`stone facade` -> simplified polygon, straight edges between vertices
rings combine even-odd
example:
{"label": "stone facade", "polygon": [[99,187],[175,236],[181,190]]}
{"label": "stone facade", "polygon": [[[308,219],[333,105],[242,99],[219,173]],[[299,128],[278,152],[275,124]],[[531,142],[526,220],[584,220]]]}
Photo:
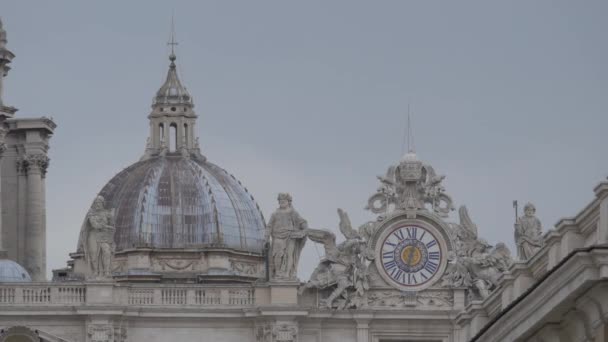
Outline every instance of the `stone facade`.
{"label": "stone facade", "polygon": [[[266,227],[253,199],[238,181],[208,163],[200,153],[193,129],[196,117],[191,97],[178,79],[173,52],[167,79],[156,95],[150,116],[150,138],[139,166],[154,160],[174,171],[158,187],[144,186],[145,202],[138,196],[131,202],[109,201],[99,196],[84,219],[79,243],[66,268],[54,271],[54,281],[45,280],[45,204],[44,181],[48,164],[48,140],[56,125],[49,119],[13,119],[14,108],[2,106],[0,80],[0,125],[2,212],[0,235],[10,258],[23,264],[32,275],[33,282],[0,282],[0,341],[95,342],[219,341],[224,342],[345,342],[427,341],[438,342],[495,341],[579,341],[598,342],[608,340],[608,179],[595,187],[595,198],[576,217],[560,220],[554,228],[540,236],[540,223],[530,214],[516,224],[516,238],[527,237],[534,244],[515,262],[503,242],[492,246],[483,240],[484,227],[478,228],[465,206],[458,208],[459,223],[450,221],[448,215],[456,206],[441,182],[445,178],[411,151],[379,178],[379,188],[368,200],[367,209],[377,216],[374,220],[354,226],[345,210],[337,209],[341,237],[327,230],[312,229],[291,207],[291,195],[280,194],[280,208]],[[326,253],[309,279],[303,282],[296,278],[299,250],[304,242],[320,244]],[[147,205],[153,198],[157,201],[145,224],[133,224],[123,212],[119,223],[114,211]],[[189,194],[191,201],[185,204],[175,193],[178,175],[197,180],[180,194]],[[5,75],[12,56],[5,48],[6,36],[0,23],[0,65]],[[177,128],[173,149],[166,146],[166,128]],[[144,168],[148,181],[167,169]],[[136,235],[117,236],[117,225]],[[116,183],[109,183],[101,193],[112,194]],[[260,245],[253,237],[261,232],[265,237]]]}

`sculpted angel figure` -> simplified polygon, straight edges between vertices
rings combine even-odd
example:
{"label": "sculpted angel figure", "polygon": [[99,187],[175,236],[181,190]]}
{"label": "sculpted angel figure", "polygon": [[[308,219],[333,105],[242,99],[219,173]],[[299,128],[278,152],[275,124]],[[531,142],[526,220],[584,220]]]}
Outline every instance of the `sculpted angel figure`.
{"label": "sculpted angel figure", "polygon": [[524,216],[520,217],[515,225],[515,239],[517,247],[517,255],[520,260],[526,260],[531,258],[543,245],[542,234],[542,228],[540,220],[535,216],[536,208],[532,203],[527,203],[524,207]]}
{"label": "sculpted angel figure", "polygon": [[482,298],[487,297],[496,286],[499,278],[502,273],[507,270],[511,263],[511,257],[510,252],[504,243],[499,243],[494,247],[478,237],[477,227],[471,219],[465,206],[461,206],[459,210],[460,224],[451,224],[453,240],[455,245],[454,252],[451,253],[450,260],[446,274],[443,279],[443,286],[467,287],[471,287],[476,295]]}
{"label": "sculpted angel figure", "polygon": [[281,192],[278,196],[279,208],[272,215],[267,225],[268,229],[267,233],[272,239],[270,255],[270,267],[271,279],[288,280],[297,280],[297,269],[300,255],[306,240],[306,233],[304,230],[308,228],[307,221],[301,217],[299,213],[292,207],[292,198],[290,194]]}
{"label": "sculpted angel figure", "polygon": [[84,253],[84,257],[89,267],[92,278],[111,278],[111,266],[114,250],[114,237],[115,227],[113,226],[114,218],[113,210],[109,210],[105,208],[105,200],[103,196],[97,196],[87,214],[81,229],[80,243]]}
{"label": "sculpted angel figure", "polygon": [[337,209],[340,219],[339,228],[346,240],[336,246],[336,236],[328,230],[308,229],[307,234],[312,241],[323,244],[325,251],[325,257],[314,270],[308,282],[300,288],[300,294],[309,288],[332,289],[324,304],[328,308],[336,307],[340,309],[351,307],[358,307],[366,304],[365,293],[369,288],[368,271],[366,259],[372,257],[371,252],[367,250],[366,243],[361,237],[361,233],[368,229],[369,223],[363,226],[359,232],[353,229],[347,213],[341,209]]}

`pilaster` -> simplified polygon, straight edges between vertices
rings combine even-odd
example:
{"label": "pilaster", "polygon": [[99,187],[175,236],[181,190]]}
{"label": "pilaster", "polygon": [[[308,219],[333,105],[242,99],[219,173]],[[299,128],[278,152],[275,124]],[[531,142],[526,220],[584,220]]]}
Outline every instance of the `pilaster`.
{"label": "pilaster", "polygon": [[373,314],[356,314],[355,317],[357,333],[357,342],[370,342],[370,329],[369,324],[373,317]]}

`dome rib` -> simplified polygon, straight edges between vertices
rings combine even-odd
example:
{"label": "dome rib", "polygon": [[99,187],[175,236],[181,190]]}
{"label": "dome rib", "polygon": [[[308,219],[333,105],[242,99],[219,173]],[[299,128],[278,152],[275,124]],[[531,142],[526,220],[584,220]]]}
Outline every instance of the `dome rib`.
{"label": "dome rib", "polygon": [[263,245],[265,222],[257,204],[240,182],[226,171],[213,164],[178,156],[159,156],[135,163],[119,173],[105,185],[100,193],[106,200],[107,207],[115,209],[116,227],[115,241],[117,250],[142,247],[147,248],[200,248],[214,246],[220,246],[248,252],[261,253]]}

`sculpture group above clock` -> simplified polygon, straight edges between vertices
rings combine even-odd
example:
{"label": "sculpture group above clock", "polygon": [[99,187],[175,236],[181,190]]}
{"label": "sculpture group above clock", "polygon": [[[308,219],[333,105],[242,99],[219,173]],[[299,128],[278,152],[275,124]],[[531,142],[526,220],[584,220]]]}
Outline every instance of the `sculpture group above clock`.
{"label": "sculpture group above clock", "polygon": [[325,256],[313,272],[308,282],[300,288],[301,292],[311,289],[319,290],[321,299],[328,308],[353,308],[382,305],[379,295],[392,296],[386,292],[389,287],[399,296],[422,298],[433,291],[454,288],[466,288],[470,298],[486,297],[496,286],[498,277],[507,269],[511,262],[510,252],[503,243],[492,246],[477,236],[477,228],[470,218],[466,206],[459,209],[460,223],[448,222],[448,213],[453,210],[452,200],[441,183],[445,177],[436,174],[431,166],[419,160],[412,151],[403,157],[398,164],[390,167],[385,176],[378,177],[381,185],[369,199],[367,209],[378,216],[376,220],[365,223],[357,229],[353,229],[347,214],[339,209],[340,223],[339,228],[346,240],[337,244],[335,234],[325,230],[306,229],[306,235],[311,241],[323,244],[325,248]]}

